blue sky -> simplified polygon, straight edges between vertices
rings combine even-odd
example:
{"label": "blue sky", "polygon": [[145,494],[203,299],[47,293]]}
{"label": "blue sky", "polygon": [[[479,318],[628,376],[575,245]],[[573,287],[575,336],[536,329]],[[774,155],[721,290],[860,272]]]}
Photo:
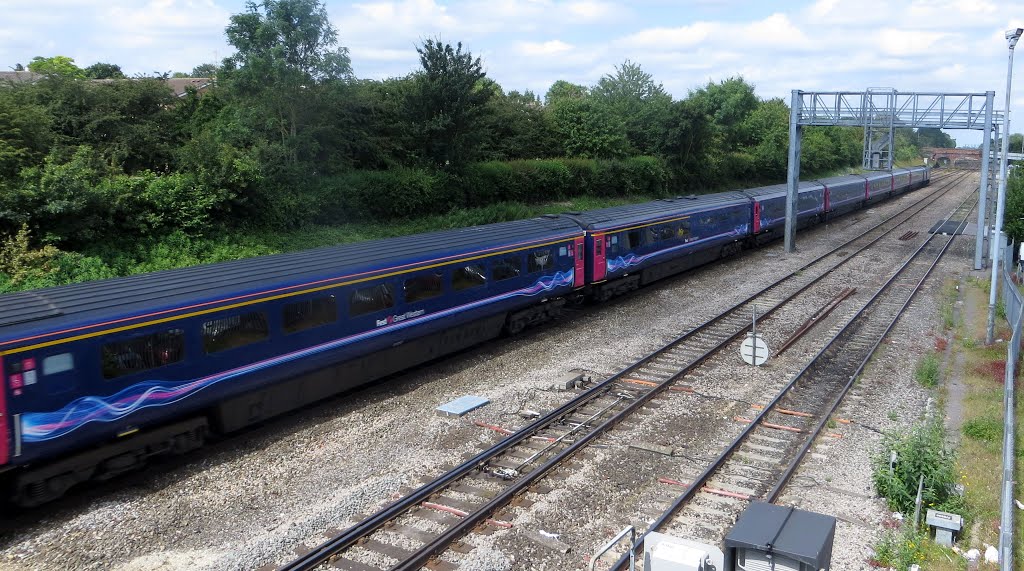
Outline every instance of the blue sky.
{"label": "blue sky", "polygon": [[[541,95],[558,78],[589,86],[627,59],[640,63],[678,99],[702,84],[741,75],[754,84],[761,97],[787,97],[791,90],[861,90],[867,87],[893,87],[901,91],[995,91],[999,109],[1004,97],[1007,48],[1003,31],[1024,25],[1024,3],[989,0],[930,0],[902,1],[832,0],[777,2],[718,0],[608,2],[601,0],[409,0],[345,2],[324,1],[341,42],[350,49],[358,77],[379,78],[404,75],[418,67],[415,46],[426,37],[458,42],[483,59],[488,74],[507,90],[533,90]],[[116,63],[129,74],[189,70],[232,53],[222,34],[231,14],[244,11],[244,0],[0,0],[0,69],[8,69],[35,56],[68,55],[83,67],[98,61]],[[1018,81],[1011,109],[1024,109],[1024,55],[1018,56]],[[953,132],[960,143],[979,143],[980,133]]]}

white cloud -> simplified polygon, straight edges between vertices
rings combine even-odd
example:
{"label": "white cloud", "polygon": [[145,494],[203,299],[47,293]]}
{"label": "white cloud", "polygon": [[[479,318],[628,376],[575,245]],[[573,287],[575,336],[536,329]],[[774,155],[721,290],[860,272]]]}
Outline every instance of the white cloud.
{"label": "white cloud", "polygon": [[524,55],[531,57],[548,56],[565,53],[574,50],[573,46],[560,40],[551,40],[544,42],[522,42],[518,44],[518,51]]}
{"label": "white cloud", "polygon": [[616,43],[624,47],[647,49],[673,49],[694,47],[707,40],[720,29],[720,25],[707,22],[697,22],[690,25],[672,28],[659,27],[642,30],[619,39]]}

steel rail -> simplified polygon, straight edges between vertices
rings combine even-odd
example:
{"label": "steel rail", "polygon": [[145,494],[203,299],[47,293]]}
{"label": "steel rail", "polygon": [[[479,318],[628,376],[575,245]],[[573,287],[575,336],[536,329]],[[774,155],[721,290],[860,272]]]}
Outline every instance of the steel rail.
{"label": "steel rail", "polygon": [[[700,475],[689,482],[687,489],[659,516],[637,540],[632,547],[634,553],[643,546],[644,538],[651,532],[661,528],[672,519],[675,515],[731,457],[765,418],[824,355],[839,338],[856,323],[858,318],[862,316],[929,244],[935,235],[931,235],[915,251],[859,310],[850,319],[815,355],[790,381],[729,444],[710,465],[703,470]],[[845,390],[848,391],[880,343],[895,324],[902,313],[902,309],[889,325],[858,368],[856,374],[847,381]],[[811,444],[841,400],[840,396],[834,403],[828,414],[821,417],[817,430],[800,451],[801,458],[805,455]],[[925,278],[935,267],[956,236],[954,233],[927,271]],[[624,568],[629,559],[627,551],[608,571],[618,571]],[[800,463],[796,462],[787,467],[783,475],[787,481]],[[777,483],[769,493],[773,499],[784,486]],[[923,277],[915,290],[915,294],[924,280]],[[908,299],[903,309],[910,303]]]}
{"label": "steel rail", "polygon": [[[305,571],[313,569],[410,510],[456,481],[481,468],[491,459],[518,445],[558,420],[608,392],[624,377],[641,368],[655,357],[722,321],[730,314],[848,245],[904,215],[894,226],[837,263],[830,271],[845,264],[857,254],[869,247],[930,205],[967,175],[952,174],[942,178],[960,177],[929,194],[909,208],[884,220],[802,266],[668,343],[570,401],[542,416],[503,440],[364,520],[348,528],[341,534],[280,567],[277,571]],[[490,501],[473,512],[437,539],[421,548],[409,559],[393,569],[413,569],[406,562],[423,564],[438,551],[499,508],[498,499],[509,500],[570,455],[615,424],[651,399],[677,379],[701,364],[725,345],[742,335],[747,329],[742,329],[701,355],[683,370],[658,384],[610,419],[528,474]],[[825,276],[827,272],[801,288],[762,315],[766,316]]]}

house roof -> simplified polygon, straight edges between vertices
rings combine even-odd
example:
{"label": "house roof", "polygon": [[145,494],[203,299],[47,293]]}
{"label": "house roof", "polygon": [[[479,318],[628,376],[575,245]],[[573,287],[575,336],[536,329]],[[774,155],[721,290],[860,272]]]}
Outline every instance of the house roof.
{"label": "house roof", "polygon": [[4,81],[17,82],[19,83],[24,82],[33,82],[41,79],[44,75],[29,71],[0,71],[0,82]]}
{"label": "house roof", "polygon": [[176,97],[184,97],[187,93],[190,86],[197,91],[201,91],[211,86],[214,81],[212,78],[196,78],[188,77],[186,78],[170,78],[166,80],[168,87],[171,88]]}

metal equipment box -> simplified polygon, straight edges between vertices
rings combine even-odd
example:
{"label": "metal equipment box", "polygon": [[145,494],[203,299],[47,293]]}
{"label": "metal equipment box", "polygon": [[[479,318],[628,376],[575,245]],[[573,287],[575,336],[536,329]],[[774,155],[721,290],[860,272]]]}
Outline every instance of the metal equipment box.
{"label": "metal equipment box", "polygon": [[756,501],[745,510],[734,527],[724,541],[726,563],[724,571],[829,571],[836,524],[835,517]]}

